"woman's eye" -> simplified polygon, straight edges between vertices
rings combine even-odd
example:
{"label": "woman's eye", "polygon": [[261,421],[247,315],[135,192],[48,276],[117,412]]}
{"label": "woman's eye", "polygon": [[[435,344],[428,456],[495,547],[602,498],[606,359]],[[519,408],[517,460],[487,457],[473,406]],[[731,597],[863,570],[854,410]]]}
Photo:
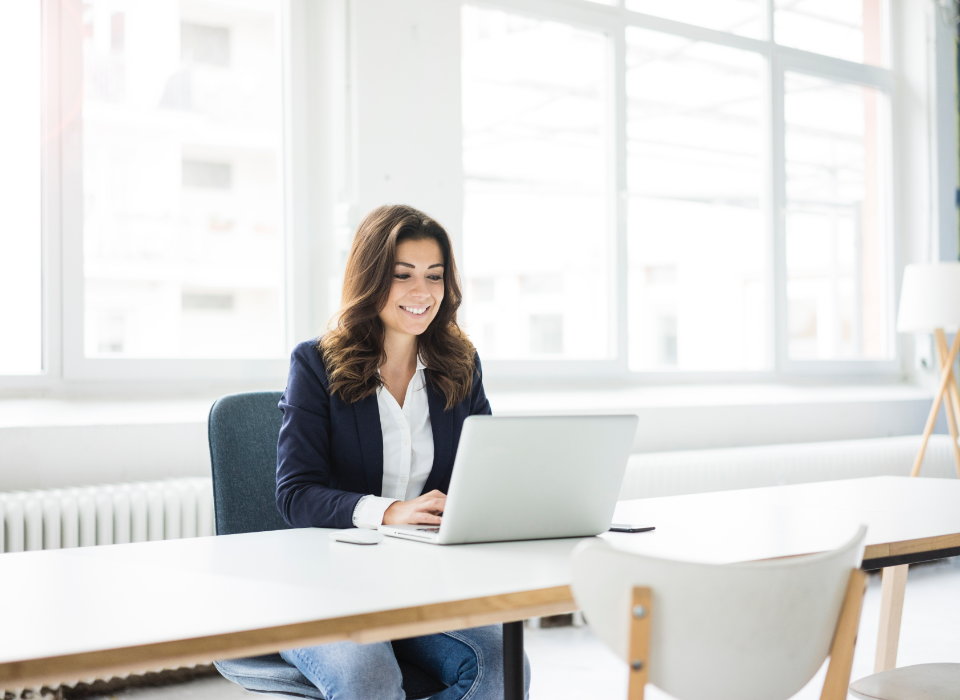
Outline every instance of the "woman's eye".
{"label": "woman's eye", "polygon": [[442,281],[442,276],[437,275],[433,275],[428,277],[431,281]]}
{"label": "woman's eye", "polygon": [[409,278],[411,276],[408,274],[396,274],[394,279],[404,280]]}

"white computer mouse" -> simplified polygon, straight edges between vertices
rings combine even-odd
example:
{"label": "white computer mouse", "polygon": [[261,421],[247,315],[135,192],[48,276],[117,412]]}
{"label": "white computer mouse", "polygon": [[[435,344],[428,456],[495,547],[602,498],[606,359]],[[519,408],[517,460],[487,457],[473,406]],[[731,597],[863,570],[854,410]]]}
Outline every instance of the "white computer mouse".
{"label": "white computer mouse", "polygon": [[378,544],[384,540],[384,536],[379,532],[374,530],[355,528],[351,528],[330,533],[330,538],[335,541],[340,542],[362,545],[374,545]]}

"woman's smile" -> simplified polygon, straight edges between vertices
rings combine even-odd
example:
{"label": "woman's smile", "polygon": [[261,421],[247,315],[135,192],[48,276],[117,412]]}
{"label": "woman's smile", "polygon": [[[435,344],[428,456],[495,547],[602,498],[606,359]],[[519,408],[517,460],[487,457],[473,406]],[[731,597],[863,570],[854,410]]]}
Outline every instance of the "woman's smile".
{"label": "woman's smile", "polygon": [[417,306],[409,305],[405,306],[401,305],[400,308],[412,317],[417,318],[424,317],[424,315],[432,306]]}

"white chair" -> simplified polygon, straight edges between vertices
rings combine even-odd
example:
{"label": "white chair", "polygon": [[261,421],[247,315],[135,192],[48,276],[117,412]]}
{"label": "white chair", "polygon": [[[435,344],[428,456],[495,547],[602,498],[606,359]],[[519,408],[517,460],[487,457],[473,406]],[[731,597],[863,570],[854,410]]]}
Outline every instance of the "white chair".
{"label": "white chair", "polygon": [[866,527],[861,527],[854,538],[837,550],[812,555],[742,564],[714,565],[666,560],[620,551],[601,539],[585,542],[575,550],[572,560],[573,595],[596,635],[631,666],[629,700],[642,700],[646,681],[680,700],[786,700],[805,686],[831,655],[822,700],[845,700],[867,575],[858,569],[862,559]]}

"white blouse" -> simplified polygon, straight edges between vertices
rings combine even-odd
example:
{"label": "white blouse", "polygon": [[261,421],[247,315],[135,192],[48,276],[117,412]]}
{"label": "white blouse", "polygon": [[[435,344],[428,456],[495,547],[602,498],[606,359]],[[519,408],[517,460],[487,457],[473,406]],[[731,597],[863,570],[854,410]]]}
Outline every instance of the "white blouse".
{"label": "white blouse", "polygon": [[382,523],[385,510],[394,502],[412,500],[420,495],[433,466],[434,448],[426,387],[425,367],[418,356],[416,371],[407,388],[402,409],[393,396],[384,386],[377,391],[383,447],[383,463],[382,496],[365,495],[360,499],[353,513],[353,525],[362,528],[375,529]]}

